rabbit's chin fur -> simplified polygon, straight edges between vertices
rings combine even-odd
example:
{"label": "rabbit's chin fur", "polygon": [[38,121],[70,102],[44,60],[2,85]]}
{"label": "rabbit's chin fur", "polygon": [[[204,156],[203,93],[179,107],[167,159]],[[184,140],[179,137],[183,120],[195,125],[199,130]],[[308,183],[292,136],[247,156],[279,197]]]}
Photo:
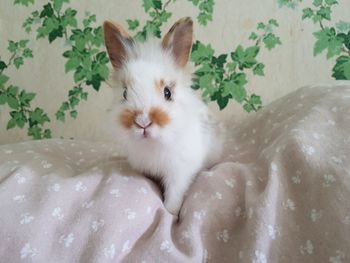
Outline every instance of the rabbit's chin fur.
{"label": "rabbit's chin fur", "polygon": [[[164,203],[168,211],[174,214],[178,213],[185,194],[194,178],[203,167],[207,167],[215,162],[213,156],[219,157],[221,149],[221,142],[217,138],[214,127],[209,117],[207,107],[193,92],[191,88],[190,74],[186,70],[175,63],[171,53],[165,50],[157,43],[149,42],[145,44],[135,44],[132,50],[129,50],[128,58],[118,72],[118,79],[127,86],[127,99],[118,104],[114,111],[117,125],[116,135],[125,148],[129,163],[134,169],[161,180],[164,187]],[[134,125],[127,127],[120,120],[120,116],[126,111],[138,110],[140,112],[148,113],[153,108],[159,109],[166,114],[166,125],[151,124],[145,135],[142,129]],[[167,86],[173,85],[171,101],[164,99],[163,87],[157,88],[156,83],[160,80]],[[122,89],[118,89],[119,97]]]}

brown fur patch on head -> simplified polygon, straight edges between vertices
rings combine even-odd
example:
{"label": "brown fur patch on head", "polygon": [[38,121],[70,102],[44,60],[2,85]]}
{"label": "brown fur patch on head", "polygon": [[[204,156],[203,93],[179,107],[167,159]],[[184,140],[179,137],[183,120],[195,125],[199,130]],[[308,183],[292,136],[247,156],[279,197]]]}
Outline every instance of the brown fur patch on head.
{"label": "brown fur patch on head", "polygon": [[163,92],[164,84],[165,84],[163,79],[159,79],[161,80],[155,80],[155,87],[156,91],[163,93],[161,92]]}
{"label": "brown fur patch on head", "polygon": [[128,129],[130,129],[133,125],[137,116],[142,112],[135,110],[124,110],[119,116],[119,121],[121,124],[123,126]]}
{"label": "brown fur patch on head", "polygon": [[158,107],[153,107],[150,112],[149,115],[151,122],[156,124],[160,126],[160,127],[164,127],[166,125],[170,122],[170,118],[168,114],[165,111]]}

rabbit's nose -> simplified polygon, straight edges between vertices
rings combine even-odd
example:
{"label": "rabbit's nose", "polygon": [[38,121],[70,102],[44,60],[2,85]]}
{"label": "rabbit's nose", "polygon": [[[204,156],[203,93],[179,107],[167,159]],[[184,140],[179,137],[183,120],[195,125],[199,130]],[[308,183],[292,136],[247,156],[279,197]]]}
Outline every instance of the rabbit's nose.
{"label": "rabbit's nose", "polygon": [[135,125],[139,127],[140,128],[145,129],[152,125],[152,123],[150,119],[149,119],[147,115],[143,114],[139,114],[136,118],[135,121]]}

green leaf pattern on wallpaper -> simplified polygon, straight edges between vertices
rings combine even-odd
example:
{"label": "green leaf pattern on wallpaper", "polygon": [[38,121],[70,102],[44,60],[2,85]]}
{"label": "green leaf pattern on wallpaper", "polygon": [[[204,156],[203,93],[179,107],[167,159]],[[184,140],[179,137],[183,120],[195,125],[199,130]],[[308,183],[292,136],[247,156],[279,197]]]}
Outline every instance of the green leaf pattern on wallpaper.
{"label": "green leaf pattern on wallpaper", "polygon": [[[302,19],[311,21],[319,26],[319,30],[313,33],[315,40],[313,55],[316,56],[321,54],[325,54],[327,59],[333,59],[336,57],[332,72],[332,77],[337,80],[350,80],[350,22],[339,21],[334,24],[332,17],[333,8],[339,4],[337,0],[313,0],[309,7],[302,8]],[[303,2],[302,0],[293,1],[291,0],[279,0],[281,6],[296,7],[297,2]],[[291,6],[291,2],[295,3]],[[310,1],[303,1],[307,3]]]}
{"label": "green leaf pattern on wallpaper", "polygon": [[[88,100],[88,92],[85,90],[89,87],[98,92],[102,82],[109,85],[108,80],[109,71],[108,66],[109,61],[104,46],[101,26],[95,25],[96,15],[87,12],[81,22],[76,19],[78,11],[69,7],[70,0],[47,0],[40,10],[33,11],[24,21],[22,26],[25,32],[36,34],[36,39],[47,39],[49,44],[55,41],[61,41],[63,47],[67,48],[62,55],[65,60],[65,72],[73,74],[72,85],[67,94],[67,100],[62,102],[55,115],[57,120],[64,122],[68,114],[73,119],[78,117],[77,108],[80,102]],[[264,76],[265,65],[258,57],[262,49],[271,50],[281,44],[280,38],[274,34],[274,29],[279,26],[274,18],[265,23],[258,23],[255,31],[250,33],[251,46],[238,45],[228,52],[223,54],[216,54],[214,48],[209,44],[203,43],[198,40],[194,42],[191,59],[196,67],[194,75],[192,88],[201,90],[204,102],[215,101],[220,109],[224,109],[232,99],[241,105],[246,112],[256,111],[262,107],[260,95],[247,93],[246,86],[249,81],[250,72],[257,77]],[[51,138],[51,130],[44,127],[51,120],[41,107],[32,108],[31,104],[35,98],[36,93],[30,93],[13,85],[6,74],[6,69],[13,66],[19,69],[24,63],[26,59],[34,57],[28,40],[22,40],[15,42],[10,40],[8,48],[10,59],[6,62],[0,58],[0,106],[8,106],[10,118],[7,125],[7,129],[26,127],[28,135],[34,139]],[[333,70],[333,77],[337,79],[350,79],[350,24],[341,20],[333,27],[324,26],[324,21],[331,21],[332,8],[339,3],[335,0],[313,0],[312,7],[308,7],[303,10],[302,19],[309,19],[320,25],[320,31],[313,33],[316,39],[314,51],[315,55],[325,52],[328,59],[337,56]],[[162,34],[161,28],[169,19],[172,15],[168,8],[178,0],[141,0],[140,4],[149,18],[143,24],[137,19],[133,18],[127,19],[128,29],[134,32],[135,38],[139,41],[145,41],[147,36],[161,38]],[[200,25],[205,26],[212,21],[215,4],[215,0],[187,0],[198,9],[197,21]],[[285,6],[295,9],[303,0],[277,0],[280,7]],[[26,6],[34,4],[35,0],[14,0],[14,4]]]}
{"label": "green leaf pattern on wallpaper", "polygon": [[33,53],[31,49],[27,47],[29,40],[21,40],[17,42],[9,40],[7,49],[10,57],[7,62],[3,61],[0,56],[0,106],[8,106],[10,110],[9,112],[10,118],[6,125],[6,129],[11,129],[16,127],[21,128],[27,127],[27,134],[34,139],[51,138],[51,129],[44,129],[45,124],[51,120],[41,107],[32,108],[31,103],[37,94],[33,93],[27,92],[25,90],[8,83],[10,82],[9,77],[5,74],[7,69],[13,65],[17,70],[23,65],[25,60],[33,57]]}

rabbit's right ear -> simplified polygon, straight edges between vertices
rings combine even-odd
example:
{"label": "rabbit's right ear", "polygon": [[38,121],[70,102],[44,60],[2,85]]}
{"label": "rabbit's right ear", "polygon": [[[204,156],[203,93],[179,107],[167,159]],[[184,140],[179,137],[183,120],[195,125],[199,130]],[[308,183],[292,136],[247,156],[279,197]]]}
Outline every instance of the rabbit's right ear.
{"label": "rabbit's right ear", "polygon": [[164,37],[162,41],[162,48],[170,50],[176,62],[180,67],[184,67],[187,63],[190,55],[192,45],[193,31],[193,22],[190,17],[186,17],[179,20],[173,25],[169,31]]}
{"label": "rabbit's right ear", "polygon": [[134,42],[130,35],[123,28],[121,25],[109,21],[105,21],[103,25],[104,33],[105,44],[109,55],[110,60],[114,68],[119,69],[122,67],[123,63],[127,58],[127,47],[132,46]]}

